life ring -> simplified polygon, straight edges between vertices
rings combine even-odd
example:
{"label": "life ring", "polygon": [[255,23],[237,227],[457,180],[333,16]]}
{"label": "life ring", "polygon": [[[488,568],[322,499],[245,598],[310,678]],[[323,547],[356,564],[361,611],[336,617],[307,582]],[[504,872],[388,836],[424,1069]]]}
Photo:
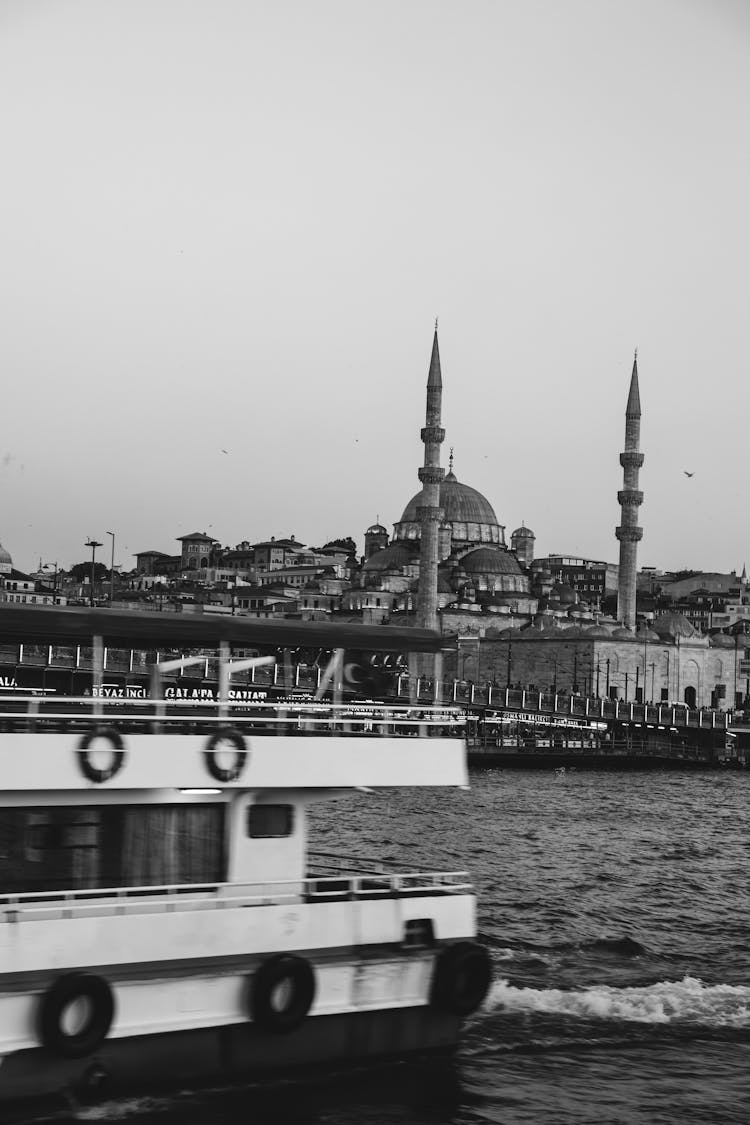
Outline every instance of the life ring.
{"label": "life ring", "polygon": [[[124,763],[124,741],[119,731],[113,727],[103,727],[94,729],[83,736],[78,745],[78,755],[81,771],[91,781],[97,783],[108,781],[118,773]],[[111,764],[105,768],[98,768],[93,765],[89,756],[91,745],[96,739],[102,739],[108,741],[112,751]]]}
{"label": "life ring", "polygon": [[42,997],[38,1019],[39,1038],[43,1046],[56,1055],[68,1058],[82,1058],[94,1052],[105,1039],[110,1029],[114,1014],[114,998],[110,987],[106,980],[93,974],[82,972],[74,972],[59,977]]}
{"label": "life ring", "polygon": [[475,1011],[486,997],[492,978],[491,963],[486,948],[474,942],[460,942],[445,949],[438,957],[433,978],[431,992],[431,1004],[441,1010],[463,1016]]}
{"label": "life ring", "polygon": [[251,979],[250,988],[250,1014],[253,1021],[261,1030],[277,1033],[289,1033],[302,1023],[309,1012],[315,996],[316,986],[314,970],[309,962],[295,955],[278,955],[270,958],[263,963]]}
{"label": "life ring", "polygon": [[[223,728],[214,732],[207,742],[204,757],[208,771],[215,780],[223,782],[229,782],[236,781],[242,773],[247,759],[247,750],[244,736],[234,728]],[[220,765],[217,759],[217,752],[224,753],[221,743],[230,743],[236,755],[233,764],[228,767]]]}

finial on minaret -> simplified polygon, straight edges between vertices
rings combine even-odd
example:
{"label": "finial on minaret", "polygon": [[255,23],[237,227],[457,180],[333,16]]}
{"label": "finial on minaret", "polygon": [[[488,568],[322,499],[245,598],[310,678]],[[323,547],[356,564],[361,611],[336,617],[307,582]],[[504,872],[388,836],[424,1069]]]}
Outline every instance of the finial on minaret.
{"label": "finial on minaret", "polygon": [[637,362],[637,349],[636,347],[634,358],[628,399],[626,409],[626,416],[641,418],[641,407],[639,391],[638,371]]}
{"label": "finial on minaret", "polygon": [[453,471],[454,452],[454,448],[450,446],[449,461],[449,472],[452,473]]}
{"label": "finial on minaret", "polygon": [[437,331],[437,321],[436,324],[428,376],[427,387],[435,389],[442,389],[442,380]]}

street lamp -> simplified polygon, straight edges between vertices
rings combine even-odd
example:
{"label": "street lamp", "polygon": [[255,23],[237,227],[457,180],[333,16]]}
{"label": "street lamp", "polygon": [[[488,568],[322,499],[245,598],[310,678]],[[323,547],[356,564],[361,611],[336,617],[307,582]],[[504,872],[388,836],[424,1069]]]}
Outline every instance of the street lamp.
{"label": "street lamp", "polygon": [[53,564],[43,564],[41,569],[45,570],[54,568],[53,579],[53,605],[56,604],[57,588],[58,566],[58,561]]}
{"label": "street lamp", "polygon": [[95,553],[97,548],[103,545],[101,542],[90,539],[87,540],[85,545],[92,548],[91,575],[91,581],[90,604],[93,608],[94,604],[94,593],[95,571]]}
{"label": "street lamp", "polygon": [[115,532],[110,531],[105,532],[111,537],[111,556],[110,579],[110,595],[109,602],[110,608],[112,608],[114,591],[114,565],[115,543]]}

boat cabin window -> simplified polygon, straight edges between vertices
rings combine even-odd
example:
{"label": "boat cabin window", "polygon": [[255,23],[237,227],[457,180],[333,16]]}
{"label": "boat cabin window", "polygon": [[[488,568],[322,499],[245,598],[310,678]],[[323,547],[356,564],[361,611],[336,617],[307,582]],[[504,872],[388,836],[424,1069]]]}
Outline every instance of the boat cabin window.
{"label": "boat cabin window", "polygon": [[294,828],[294,806],[287,804],[255,804],[248,807],[247,833],[250,838],[258,838],[285,837],[292,835]]}
{"label": "boat cabin window", "polygon": [[47,891],[210,883],[224,879],[224,806],[219,804],[193,805],[158,805],[10,808],[0,808],[0,894]]}

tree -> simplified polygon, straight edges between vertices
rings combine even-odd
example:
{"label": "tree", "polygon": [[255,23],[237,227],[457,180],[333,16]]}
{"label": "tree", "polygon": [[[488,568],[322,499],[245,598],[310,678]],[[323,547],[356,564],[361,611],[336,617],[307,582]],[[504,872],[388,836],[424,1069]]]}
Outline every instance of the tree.
{"label": "tree", "polygon": [[324,544],[322,550],[333,548],[342,550],[349,556],[356,555],[357,551],[355,541],[350,537],[345,537],[332,540]]}
{"label": "tree", "polygon": [[[79,583],[91,580],[92,566],[90,561],[80,562],[71,567],[69,572],[75,581]],[[101,582],[109,576],[109,571],[105,564],[97,561],[94,565],[94,582]]]}

